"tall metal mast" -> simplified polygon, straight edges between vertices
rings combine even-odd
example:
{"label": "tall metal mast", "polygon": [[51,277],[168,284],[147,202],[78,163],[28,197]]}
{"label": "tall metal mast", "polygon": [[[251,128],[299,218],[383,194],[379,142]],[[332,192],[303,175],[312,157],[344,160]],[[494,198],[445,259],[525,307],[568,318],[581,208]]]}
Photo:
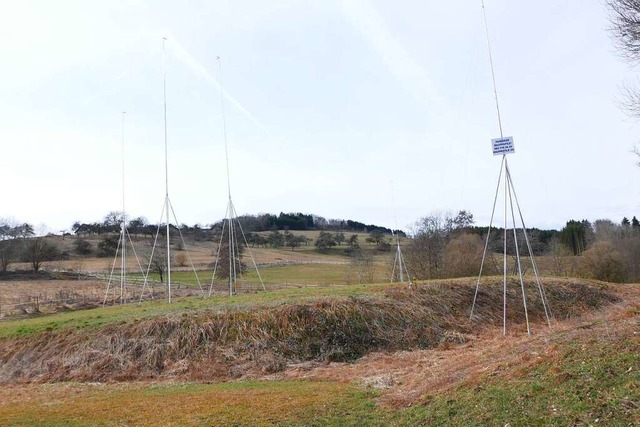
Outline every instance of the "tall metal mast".
{"label": "tall metal mast", "polygon": [[[266,290],[261,276],[254,258],[248,248],[247,242],[236,212],[232,199],[230,181],[230,169],[225,106],[224,99],[225,95],[223,82],[221,60],[219,56],[217,57],[221,98],[221,104],[223,124],[227,181],[228,197],[228,204],[218,249],[218,254],[215,265],[209,292],[209,295],[211,295],[216,274],[225,231],[225,226],[227,226],[229,275],[228,276],[228,292],[230,296],[234,295],[237,290],[237,286],[238,276],[243,273],[237,269],[241,261],[240,244],[244,243],[247,248],[263,290]],[[238,241],[238,233],[242,236],[243,241]]]}
{"label": "tall metal mast", "polygon": [[500,138],[492,140],[494,155],[502,155],[501,167],[493,205],[489,229],[487,235],[470,315],[472,319],[477,300],[481,277],[488,250],[488,245],[501,183],[504,185],[504,220],[503,243],[503,335],[506,335],[507,311],[507,281],[508,267],[507,248],[509,206],[511,215],[517,270],[521,289],[527,332],[531,334],[521,260],[517,234],[514,200],[518,211],[524,237],[532,264],[536,284],[539,291],[547,322],[551,326],[551,314],[543,287],[539,277],[538,271],[522,214],[515,191],[507,159],[507,154],[515,152],[513,146],[513,138],[504,136],[496,81],[495,70],[489,34],[489,30],[484,0],[481,0],[489,57]]}
{"label": "tall metal mast", "polygon": [[168,147],[167,124],[167,107],[166,84],[166,58],[165,47],[166,37],[163,37],[163,102],[164,124],[165,165],[165,202],[166,224],[166,240],[167,256],[166,260],[167,270],[168,298],[169,303],[171,303],[172,294],[171,289],[171,259],[170,236],[170,216],[169,185],[168,162]]}
{"label": "tall metal mast", "polygon": [[122,250],[121,269],[121,303],[124,303],[124,297],[126,282],[126,237],[127,223],[125,199],[125,116],[126,112],[122,111],[122,116],[122,187],[122,210],[121,233]]}
{"label": "tall metal mast", "polygon": [[168,298],[168,302],[172,303],[171,260],[171,238],[170,234],[171,216],[174,219],[178,233],[184,247],[197,283],[204,296],[204,289],[203,289],[193,262],[186,247],[186,243],[178,224],[179,224],[169,197],[169,179],[168,156],[167,106],[166,66],[166,54],[165,45],[167,38],[163,36],[162,49],[163,77],[163,119],[165,162],[165,197],[159,223],[150,257],[144,284],[140,297],[140,301],[142,301],[147,284],[160,231],[161,223],[164,217],[165,222],[166,242],[166,267]]}

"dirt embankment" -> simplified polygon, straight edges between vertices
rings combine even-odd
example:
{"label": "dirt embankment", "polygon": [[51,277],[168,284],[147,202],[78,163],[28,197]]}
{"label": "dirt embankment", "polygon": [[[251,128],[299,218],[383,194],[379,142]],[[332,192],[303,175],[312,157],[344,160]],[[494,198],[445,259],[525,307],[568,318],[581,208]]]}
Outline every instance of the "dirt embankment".
{"label": "dirt embankment", "polygon": [[[640,348],[640,285],[615,285],[615,291],[620,300],[599,309],[586,311],[579,316],[552,323],[552,328],[540,327],[530,337],[521,327],[510,328],[505,339],[500,328],[489,328],[467,337],[468,341],[457,345],[443,344],[435,348],[412,351],[382,352],[371,353],[353,363],[321,363],[309,362],[289,366],[285,371],[270,375],[265,379],[292,380],[309,380],[354,382],[363,386],[377,389],[381,394],[380,400],[383,404],[397,408],[426,403],[433,396],[462,387],[475,387],[491,380],[508,382],[541,364],[552,365],[551,372],[558,373],[557,380],[561,382],[567,380],[566,375],[562,373],[562,364],[575,351],[583,352],[586,359],[599,349],[606,348],[618,349],[620,353],[637,352]],[[630,375],[635,373],[636,367],[631,366],[625,371],[609,373],[613,375]],[[638,401],[626,402],[634,412],[639,410]]]}
{"label": "dirt embankment", "polygon": [[[473,321],[468,318],[475,288],[472,284],[451,283],[421,285],[417,289],[391,288],[377,296],[343,299],[326,299],[310,303],[257,309],[250,311],[209,311],[191,315],[175,315],[91,329],[50,331],[30,336],[0,340],[0,383],[32,381],[123,381],[172,378],[208,381],[260,376],[283,371],[292,364],[307,362],[350,362],[376,351],[398,351],[436,348],[440,346],[463,343],[484,329],[502,325],[502,283],[482,284]],[[578,316],[620,300],[614,292],[601,285],[557,281],[547,285],[546,294],[556,320]],[[513,283],[507,296],[508,322],[515,329],[525,321],[519,284]],[[534,285],[528,284],[529,317],[536,329],[544,329],[544,310]]]}

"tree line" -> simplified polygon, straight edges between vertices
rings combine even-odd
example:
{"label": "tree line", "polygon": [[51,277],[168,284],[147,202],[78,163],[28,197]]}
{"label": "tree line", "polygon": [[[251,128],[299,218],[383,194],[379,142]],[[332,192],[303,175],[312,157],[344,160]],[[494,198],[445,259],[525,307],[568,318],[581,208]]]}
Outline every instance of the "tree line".
{"label": "tree line", "polygon": [[[261,232],[278,230],[283,231],[287,230],[296,231],[316,230],[325,231],[342,231],[368,233],[374,230],[383,230],[385,233],[392,234],[394,230],[381,226],[373,224],[366,224],[358,221],[339,219],[328,219],[314,214],[292,213],[286,213],[282,212],[278,215],[264,213],[256,215],[244,215],[237,217],[245,232]],[[220,227],[223,221],[219,221],[211,226],[211,228]],[[400,234],[405,234],[401,230]]]}
{"label": "tree line", "polygon": [[[528,227],[527,233],[534,256],[545,256],[547,261],[545,273],[560,276],[578,276],[613,282],[640,281],[640,222],[635,216],[630,220],[625,217],[618,224],[605,218],[592,222],[585,220],[569,220],[561,230],[543,230]],[[425,279],[472,276],[478,273],[486,243],[488,258],[485,264],[486,274],[496,274],[502,271],[502,266],[493,255],[504,252],[504,228],[492,228],[489,235],[489,228],[474,226],[473,216],[468,211],[461,211],[455,216],[449,213],[434,213],[418,220],[413,228],[412,237],[406,246],[406,259],[414,278]],[[528,256],[528,248],[521,229],[517,229],[517,246],[511,229],[506,235],[506,254],[515,259],[517,247],[521,256]]]}
{"label": "tree line", "polygon": [[[527,229],[530,245],[535,256],[546,256],[552,260],[551,274],[560,275],[577,275],[608,281],[640,281],[640,221],[634,216],[616,223],[607,219],[600,219],[593,222],[586,220],[569,220],[561,230]],[[403,245],[412,276],[417,279],[456,277],[477,274],[485,243],[490,253],[502,253],[504,233],[502,228],[492,228],[487,242],[488,226],[476,226],[471,212],[463,210],[454,215],[450,213],[433,213],[416,221]],[[247,245],[255,247],[286,248],[293,250],[301,246],[313,245],[320,253],[344,246],[344,253],[362,255],[359,233],[330,229],[344,224],[354,230],[368,230],[366,241],[374,251],[389,252],[393,242],[390,229],[351,221],[332,220],[325,223],[312,215],[294,214],[268,215],[244,215],[243,229],[260,230],[271,223],[271,230],[246,232]],[[43,262],[70,258],[71,253],[61,250],[52,242],[36,235],[33,225],[0,218],[0,271],[7,271],[9,265],[18,262],[28,262],[35,271],[39,270]],[[72,228],[77,237],[73,242],[71,252],[81,256],[113,256],[116,252],[122,217],[116,212],[109,212],[102,221],[90,224],[75,222]],[[186,239],[220,242],[223,222],[207,226],[170,226],[175,232],[171,233],[176,238],[178,230]],[[159,231],[164,237],[165,225],[148,224],[143,217],[128,221],[128,232],[135,238],[140,235],[152,237]],[[288,227],[296,221],[305,219],[307,228],[312,224],[322,224],[329,230],[321,230],[315,240],[287,229],[279,230],[272,227]],[[513,258],[516,254],[516,244],[512,232],[507,232],[507,254]],[[517,246],[522,256],[528,255],[522,232],[518,229]],[[502,268],[491,257],[487,273],[496,272]],[[87,240],[86,235],[103,235],[97,245]],[[283,219],[282,223],[272,222],[279,218]]]}
{"label": "tree line", "polygon": [[[309,230],[344,231],[368,233],[374,230],[381,230],[385,233],[391,234],[395,231],[386,227],[373,224],[366,224],[358,221],[338,219],[328,219],[314,214],[292,213],[281,213],[277,215],[266,213],[254,215],[243,215],[238,217],[244,233],[255,233],[271,231],[304,231]],[[76,221],[71,228],[72,233],[80,236],[101,235],[120,231],[122,220],[122,213],[113,211],[107,214],[102,221],[87,223]],[[183,235],[200,241],[215,240],[216,230],[222,229],[225,219],[206,225],[195,224],[191,226],[187,224],[181,224],[179,228]],[[159,231],[162,236],[165,232],[163,224],[151,224],[143,216],[127,220],[127,229],[131,235],[153,237]],[[406,235],[402,230],[398,230],[400,235]],[[173,225],[169,226],[177,232],[177,228]]]}
{"label": "tree line", "polygon": [[33,271],[38,272],[44,262],[59,259],[64,259],[69,257],[68,253],[60,252],[58,248],[41,237],[35,236],[34,226],[26,223],[16,224],[12,220],[0,219],[0,272],[6,273],[10,265],[16,262],[26,262],[30,264]]}

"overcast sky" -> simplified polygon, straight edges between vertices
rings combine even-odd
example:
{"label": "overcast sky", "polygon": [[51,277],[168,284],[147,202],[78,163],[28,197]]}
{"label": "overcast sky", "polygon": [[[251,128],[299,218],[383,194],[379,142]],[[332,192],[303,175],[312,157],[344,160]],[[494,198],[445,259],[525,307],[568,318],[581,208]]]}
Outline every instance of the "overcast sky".
{"label": "overcast sky", "polygon": [[[122,210],[122,112],[126,110],[124,131],[127,213],[158,222],[164,200],[163,65],[162,36],[166,37],[166,68],[170,197],[179,222],[208,224],[224,216],[227,203],[220,81],[216,56],[221,56],[230,162],[232,197],[238,213],[297,211],[394,227],[394,202],[401,229],[433,211],[471,210],[480,226],[489,222],[501,158],[492,156],[491,139],[499,136],[480,0],[468,1],[299,0],[135,1],[0,1],[0,217],[47,225],[53,232],[69,228],[74,221],[100,221],[108,211]],[[505,135],[514,135],[516,152],[507,158],[528,227],[561,228],[568,219],[640,217],[640,171],[630,150],[638,140],[638,127],[616,105],[622,83],[636,81],[637,72],[617,56],[608,29],[607,13],[602,1],[560,0],[525,2],[486,0],[486,5]]]}

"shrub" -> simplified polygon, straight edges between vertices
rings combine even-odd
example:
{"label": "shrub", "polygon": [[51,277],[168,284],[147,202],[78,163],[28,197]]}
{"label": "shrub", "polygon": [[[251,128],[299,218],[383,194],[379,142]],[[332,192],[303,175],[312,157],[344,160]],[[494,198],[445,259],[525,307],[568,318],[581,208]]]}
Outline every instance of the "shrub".
{"label": "shrub", "polygon": [[321,231],[318,237],[315,242],[315,246],[317,247],[319,251],[327,251],[328,249],[337,245],[337,243],[333,234],[325,231]]}
{"label": "shrub", "polygon": [[610,241],[598,241],[591,248],[583,252],[581,259],[581,266],[582,274],[586,277],[611,282],[624,282],[626,278],[626,266],[622,257]]}
{"label": "shrub", "polygon": [[88,240],[81,238],[77,238],[73,243],[75,253],[79,255],[90,255],[92,252],[92,248],[91,244]]}
{"label": "shrub", "polygon": [[176,259],[176,263],[181,267],[186,267],[188,264],[188,257],[186,253],[182,252],[181,252],[177,254],[175,258]]}
{"label": "shrub", "polygon": [[102,241],[98,243],[97,247],[99,256],[104,257],[115,256],[118,248],[119,242],[119,236],[106,236]]}
{"label": "shrub", "polygon": [[640,237],[635,236],[612,242],[624,261],[626,276],[626,280],[635,283],[640,280]]}
{"label": "shrub", "polygon": [[449,242],[445,248],[444,257],[445,273],[447,277],[466,277],[478,275],[482,258],[484,247],[481,237],[475,234],[462,234]]}

